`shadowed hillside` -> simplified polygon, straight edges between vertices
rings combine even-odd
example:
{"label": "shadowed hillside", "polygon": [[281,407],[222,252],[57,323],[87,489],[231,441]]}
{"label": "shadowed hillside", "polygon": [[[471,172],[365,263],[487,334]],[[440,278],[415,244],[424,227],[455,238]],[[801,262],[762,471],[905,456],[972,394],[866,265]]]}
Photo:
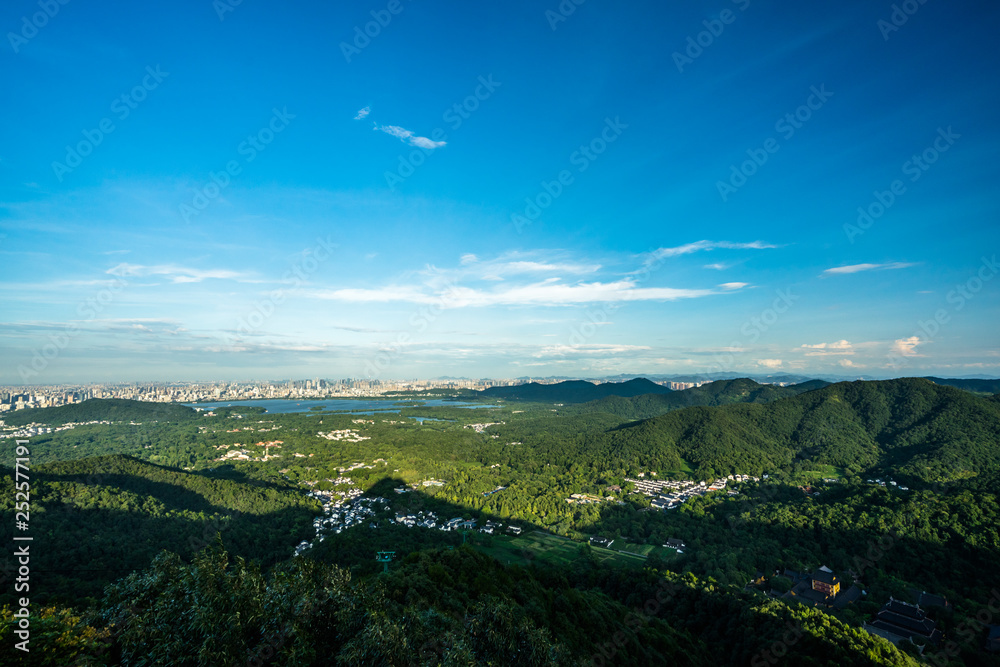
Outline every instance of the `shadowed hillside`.
{"label": "shadowed hillside", "polygon": [[[126,456],[115,455],[36,466],[31,472],[31,527],[35,532],[32,549],[32,599],[38,603],[54,600],[81,602],[99,596],[104,586],[131,571],[144,568],[164,548],[190,558],[221,534],[224,544],[236,554],[270,564],[287,558],[294,544],[312,532],[311,523],[320,506],[298,489],[263,480],[235,481],[163,467]],[[0,484],[5,489],[0,508],[6,527],[13,525],[14,480],[11,469],[0,469]],[[9,602],[14,590],[9,587],[0,593],[0,603]]]}
{"label": "shadowed hillside", "polygon": [[[268,571],[213,545],[188,563],[172,554],[162,554],[148,567],[114,583],[89,620],[95,628],[114,627],[114,631],[86,635],[86,627],[47,617],[49,625],[60,628],[60,650],[77,645],[84,655],[105,656],[117,664],[240,664],[249,656],[265,664],[298,665],[344,664],[349,665],[545,665],[668,664],[687,665],[754,664],[776,645],[798,664],[834,665],[853,664],[914,665],[913,661],[886,642],[820,611],[719,585],[710,580],[651,567],[608,568],[598,564],[590,546],[579,542],[571,566],[509,567],[469,546],[440,549],[427,542],[415,550],[393,543],[400,534],[359,526],[326,541],[361,541],[368,562],[374,549],[397,549],[397,558],[387,574],[352,575],[333,550],[313,549],[309,557],[295,558]],[[401,481],[386,479],[378,489],[386,492]],[[440,532],[410,528],[432,540]],[[0,639],[10,625],[6,616],[0,620]],[[797,628],[794,642],[788,640],[788,628]]]}

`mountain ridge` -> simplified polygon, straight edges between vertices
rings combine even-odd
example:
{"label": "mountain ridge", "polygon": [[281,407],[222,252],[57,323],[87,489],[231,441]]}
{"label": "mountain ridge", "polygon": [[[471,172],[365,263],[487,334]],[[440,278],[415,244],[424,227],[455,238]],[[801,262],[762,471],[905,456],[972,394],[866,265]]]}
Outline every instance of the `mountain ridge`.
{"label": "mountain ridge", "polygon": [[783,387],[759,383],[747,377],[729,380],[720,380],[699,386],[664,394],[648,394],[632,397],[611,396],[585,403],[579,407],[587,411],[608,412],[622,418],[632,420],[648,419],[671,411],[688,407],[724,405],[734,403],[766,403],[821,388],[830,384],[822,380],[811,380],[800,384]]}
{"label": "mountain ridge", "polygon": [[950,481],[975,476],[1000,466],[1000,407],[994,399],[981,398],[966,391],[917,378],[838,383],[765,404],[743,403],[711,407],[698,406],[674,411],[619,428],[612,435],[612,440],[621,452],[632,450],[669,463],[685,460],[705,474],[762,473],[806,461],[840,467],[851,474],[882,467],[925,482]]}
{"label": "mountain ridge", "polygon": [[673,390],[644,378],[635,378],[624,382],[611,382],[596,384],[582,380],[569,380],[552,384],[544,384],[533,382],[520,385],[501,387],[492,387],[475,393],[482,398],[544,402],[582,403],[610,396],[632,397],[647,394],[669,393]]}

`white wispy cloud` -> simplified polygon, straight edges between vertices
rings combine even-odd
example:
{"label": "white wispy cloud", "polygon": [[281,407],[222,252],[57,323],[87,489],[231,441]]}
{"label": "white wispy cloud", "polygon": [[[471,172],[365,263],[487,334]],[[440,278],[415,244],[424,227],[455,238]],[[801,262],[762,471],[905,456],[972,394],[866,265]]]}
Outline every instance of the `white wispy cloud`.
{"label": "white wispy cloud", "polygon": [[763,367],[772,369],[779,368],[783,365],[783,361],[780,359],[757,359],[757,364]]}
{"label": "white wispy cloud", "polygon": [[457,266],[444,268],[428,265],[422,269],[401,274],[394,282],[382,286],[318,289],[303,293],[314,298],[354,303],[374,303],[407,302],[449,308],[503,306],[557,306],[606,302],[643,301],[669,301],[732,293],[746,287],[747,283],[727,283],[711,288],[682,288],[641,286],[642,281],[632,275],[597,278],[603,267],[600,263],[569,258],[564,251],[511,251],[486,260],[470,253],[462,255]]}
{"label": "white wispy cloud", "polygon": [[855,353],[854,347],[848,340],[842,340],[830,343],[804,344],[800,347],[809,351],[805,353],[805,356],[829,356],[852,355]]}
{"label": "white wispy cloud", "polygon": [[825,270],[820,274],[821,276],[850,274],[867,271],[880,270],[891,270],[902,269],[912,267],[917,265],[916,263],[898,262],[890,263],[866,263],[829,268]]}
{"label": "white wispy cloud", "polygon": [[[780,246],[759,241],[744,243],[724,241],[716,241],[703,240],[674,247],[663,247],[648,253],[646,263],[650,264],[667,258],[690,254],[703,251],[709,251],[717,249],[773,249]],[[708,268],[725,268],[720,264],[708,266]]]}
{"label": "white wispy cloud", "polygon": [[358,111],[353,120],[362,120],[369,115],[371,110],[370,106],[366,106]]}
{"label": "white wispy cloud", "polygon": [[722,292],[709,289],[682,289],[662,287],[638,288],[634,280],[628,279],[611,282],[598,282],[567,284],[551,279],[530,284],[487,290],[453,285],[437,290],[407,286],[394,285],[371,289],[357,288],[313,291],[312,295],[316,298],[355,303],[406,302],[421,304],[434,304],[442,308],[501,306],[559,306],[601,302],[646,301],[670,301],[711,296]]}
{"label": "white wispy cloud", "polygon": [[559,344],[544,347],[531,355],[536,358],[573,356],[577,355],[596,355],[619,354],[627,352],[643,351],[650,350],[650,346],[645,346],[618,344],[581,344],[577,345]]}
{"label": "white wispy cloud", "polygon": [[79,288],[93,287],[98,286],[102,287],[113,286],[119,282],[120,278],[110,278],[96,279],[55,280],[33,283],[0,283],[0,290],[7,290],[18,294],[31,291],[65,292]]}
{"label": "white wispy cloud", "polygon": [[222,269],[198,269],[173,265],[159,265],[151,266],[121,263],[106,271],[107,274],[119,276],[124,278],[135,277],[163,276],[175,284],[200,282],[206,279],[225,279],[243,282],[254,282],[248,274],[240,272]]}
{"label": "white wispy cloud", "polygon": [[426,137],[418,136],[412,131],[402,127],[393,125],[376,125],[374,129],[385,133],[395,137],[408,144],[419,148],[429,149],[435,149],[446,145],[446,141],[434,141]]}
{"label": "white wispy cloud", "polygon": [[445,269],[429,266],[420,273],[427,275],[432,275],[439,278],[447,276],[453,280],[463,280],[472,279],[496,281],[519,275],[554,273],[577,275],[594,274],[603,267],[597,263],[577,262],[542,251],[534,252],[509,252],[488,260],[483,260],[473,254],[464,254],[460,259],[460,266],[455,269]]}
{"label": "white wispy cloud", "polygon": [[175,335],[186,331],[180,323],[174,320],[155,318],[99,318],[97,319],[77,319],[65,321],[32,321],[0,323],[0,329],[5,333],[17,334],[38,331],[44,332],[48,331],[65,332],[69,326],[81,332],[145,334],[159,334]]}

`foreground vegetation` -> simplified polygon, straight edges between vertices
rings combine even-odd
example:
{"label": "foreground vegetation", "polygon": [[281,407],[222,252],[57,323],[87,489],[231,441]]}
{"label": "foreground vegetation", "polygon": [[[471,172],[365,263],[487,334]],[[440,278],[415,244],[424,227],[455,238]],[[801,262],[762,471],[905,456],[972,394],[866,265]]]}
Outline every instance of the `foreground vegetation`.
{"label": "foreground vegetation", "polygon": [[[779,645],[791,656],[823,656],[810,664],[850,665],[855,664],[913,665],[915,661],[886,643],[812,609],[796,608],[750,595],[725,592],[696,578],[648,569],[622,580],[597,569],[564,571],[512,569],[464,547],[454,550],[413,553],[389,575],[357,580],[337,566],[302,558],[268,573],[217,548],[208,548],[187,565],[173,553],[160,555],[145,572],[130,575],[109,588],[104,601],[84,620],[59,611],[49,613],[44,621],[60,634],[21,664],[318,665],[522,665],[526,667],[613,663],[701,665],[751,663]],[[0,640],[10,642],[10,614],[5,615]]]}

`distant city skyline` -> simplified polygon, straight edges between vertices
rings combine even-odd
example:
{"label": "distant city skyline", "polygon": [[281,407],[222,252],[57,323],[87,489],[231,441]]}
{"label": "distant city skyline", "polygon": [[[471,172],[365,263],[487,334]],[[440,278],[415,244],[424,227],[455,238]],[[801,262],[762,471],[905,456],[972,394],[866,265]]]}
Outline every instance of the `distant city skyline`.
{"label": "distant city skyline", "polygon": [[625,6],[520,2],[452,7],[408,3],[302,3],[295,6],[180,1],[175,3],[64,4],[42,23],[37,2],[10,3],[1,10],[0,79],[9,95],[0,154],[0,386],[149,381],[244,381],[256,378],[474,378],[793,374],[807,377],[1000,376],[1000,252],[1000,125],[997,121],[1000,6],[971,0],[919,4],[900,15],[891,2],[785,6],[763,0],[722,0],[676,7],[646,2]]}
{"label": "distant city skyline", "polygon": [[[0,385],[0,405],[19,396],[33,395],[37,397],[78,395],[88,397],[94,392],[109,394],[102,397],[130,398],[134,395],[150,392],[165,395],[189,392],[200,394],[215,391],[242,393],[260,393],[261,397],[280,389],[283,397],[322,395],[379,395],[403,390],[412,391],[447,388],[479,390],[490,387],[519,385],[529,383],[553,384],[562,382],[623,383],[637,379],[645,379],[678,391],[714,382],[746,378],[761,384],[773,384],[784,386],[818,380],[833,383],[840,382],[892,380],[896,377],[818,375],[714,373],[705,375],[691,375],[687,374],[661,375],[559,376],[483,377],[389,378],[376,379],[358,378],[320,378],[217,380],[194,379],[161,381],[157,380],[13,385]],[[965,380],[1000,380],[999,378],[979,374],[952,378],[925,377],[930,379]]]}

